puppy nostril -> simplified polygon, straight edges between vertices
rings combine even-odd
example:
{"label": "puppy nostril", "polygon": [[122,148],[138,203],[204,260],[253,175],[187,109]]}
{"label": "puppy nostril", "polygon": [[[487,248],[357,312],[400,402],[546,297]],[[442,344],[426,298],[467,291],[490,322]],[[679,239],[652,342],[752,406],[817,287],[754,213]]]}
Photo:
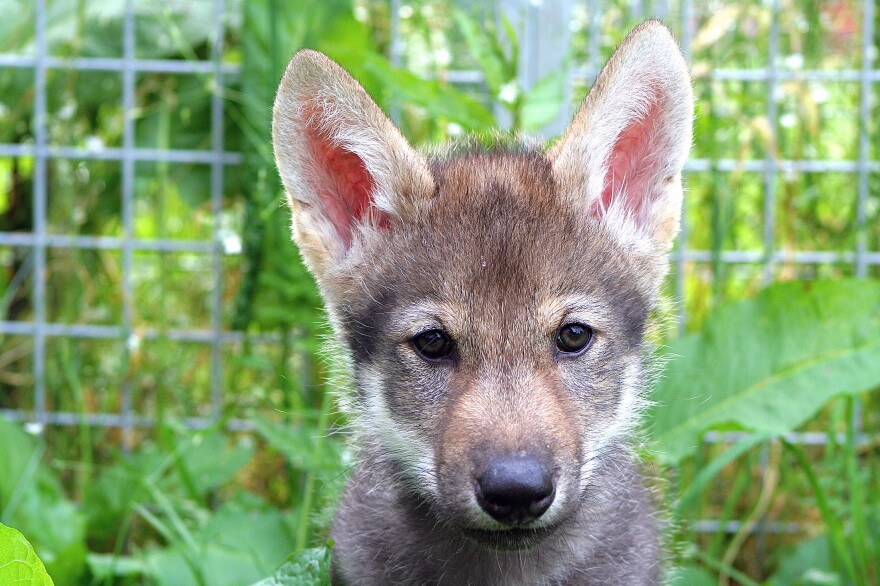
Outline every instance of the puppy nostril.
{"label": "puppy nostril", "polygon": [[513,526],[528,523],[542,516],[553,502],[555,495],[555,488],[551,474],[543,463],[531,456],[513,455],[494,458],[485,470],[477,479],[475,490],[477,500],[482,509],[499,522]]}

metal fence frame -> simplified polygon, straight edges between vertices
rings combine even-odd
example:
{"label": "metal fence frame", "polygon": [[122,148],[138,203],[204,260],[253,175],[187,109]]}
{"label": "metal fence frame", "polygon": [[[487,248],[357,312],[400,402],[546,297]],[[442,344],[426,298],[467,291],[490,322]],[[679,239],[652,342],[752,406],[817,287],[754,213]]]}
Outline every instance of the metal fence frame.
{"label": "metal fence frame", "polygon": [[[223,330],[221,299],[223,245],[220,227],[224,168],[241,164],[241,155],[224,149],[223,80],[239,75],[238,67],[222,63],[225,0],[212,0],[215,16],[210,61],[139,59],[135,57],[135,0],[125,0],[123,58],[60,58],[48,54],[46,35],[46,0],[34,0],[36,23],[36,55],[0,55],[0,70],[14,68],[34,70],[34,144],[0,144],[0,157],[30,157],[34,158],[33,232],[0,232],[0,246],[31,248],[33,255],[33,321],[0,321],[0,335],[21,335],[33,338],[34,410],[0,410],[0,416],[23,422],[38,433],[45,425],[119,427],[126,439],[134,428],[154,426],[153,419],[132,414],[132,388],[123,380],[121,413],[78,413],[47,410],[45,385],[46,341],[51,338],[126,340],[125,361],[140,338],[211,344],[211,417],[190,417],[185,423],[194,428],[203,428],[219,421],[223,405],[222,347],[243,341],[244,333]],[[858,83],[860,87],[859,115],[861,122],[857,160],[776,160],[770,155],[762,160],[689,160],[685,172],[746,170],[764,174],[764,249],[759,251],[731,250],[720,252],[720,262],[762,264],[764,283],[772,281],[774,264],[783,263],[852,263],[856,276],[866,277],[870,266],[880,265],[880,251],[868,250],[866,226],[870,174],[880,172],[880,161],[869,159],[869,138],[865,123],[870,113],[872,87],[880,80],[880,70],[872,69],[875,1],[864,1],[861,68],[837,71],[780,69],[776,63],[779,56],[779,0],[773,0],[768,66],[760,69],[716,69],[710,79],[765,82],[768,96],[767,115],[773,130],[778,117],[773,93],[780,82],[792,80]],[[779,172],[850,173],[857,177],[856,223],[859,231],[854,251],[786,251],[775,248],[775,178]],[[133,330],[132,260],[134,251],[193,252],[211,254],[213,279],[209,329]],[[133,236],[133,211],[135,163],[144,161],[205,164],[210,166],[210,202],[215,224],[212,240],[138,239]],[[46,88],[47,72],[53,69],[118,72],[122,75],[123,147],[94,150],[79,147],[50,145],[46,130],[47,104]],[[134,132],[135,74],[144,73],[204,74],[212,80],[210,150],[171,150],[136,148]],[[49,323],[46,319],[46,257],[48,248],[110,250],[122,252],[122,322],[111,326]],[[110,237],[47,234],[47,163],[59,159],[119,161],[122,169],[122,237]],[[676,250],[670,255],[675,271],[675,300],[680,324],[684,324],[684,265],[689,262],[713,260],[711,251],[688,249],[688,226],[684,222]],[[598,19],[591,16],[589,56],[586,67],[572,71],[571,81],[593,81],[601,64],[597,41]],[[679,2],[680,41],[688,58],[695,25],[690,0]],[[391,0],[392,61],[398,63],[399,0]],[[695,531],[739,531],[739,521],[721,525],[717,520],[696,521]],[[480,83],[481,73],[473,71],[452,71],[448,78],[454,83]],[[789,439],[810,445],[826,443],[827,433],[792,434]],[[709,433],[705,442],[727,442],[737,438],[736,434]],[[225,423],[232,430],[252,430],[248,420],[232,419]],[[585,0],[589,15],[599,14],[601,0]],[[765,531],[794,531],[795,527],[781,524],[764,526]],[[656,16],[666,16],[667,2],[662,2]],[[541,42],[534,34],[525,36],[525,42]],[[635,12],[645,9],[641,2],[632,2]],[[539,6],[526,3],[532,17]],[[528,46],[521,53],[528,69]]]}

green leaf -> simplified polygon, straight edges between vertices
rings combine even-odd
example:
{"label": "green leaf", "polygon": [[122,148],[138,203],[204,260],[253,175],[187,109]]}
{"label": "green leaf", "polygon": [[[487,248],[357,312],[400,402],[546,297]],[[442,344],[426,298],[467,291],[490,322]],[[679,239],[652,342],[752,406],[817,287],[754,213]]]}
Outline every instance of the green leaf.
{"label": "green leaf", "polygon": [[679,462],[695,450],[703,432],[711,428],[742,429],[773,434],[789,433],[811,417],[832,398],[843,393],[857,394],[880,387],[880,281],[844,280],[829,282],[793,282],[771,286],[754,299],[721,307],[709,315],[701,332],[683,337],[670,345],[668,355],[680,357],[671,362],[653,398],[656,402],[648,418],[661,458],[670,463]]}
{"label": "green leaf", "polygon": [[133,577],[146,573],[146,566],[143,560],[139,558],[109,554],[103,554],[89,553],[87,559],[89,569],[95,581],[95,582],[108,581],[113,577]]}
{"label": "green leaf", "polygon": [[722,454],[712,459],[708,464],[701,468],[699,472],[683,492],[676,506],[676,513],[678,517],[682,517],[684,512],[702,493],[725,466],[753,447],[771,438],[770,434],[758,434],[747,436],[739,441]]}
{"label": "green leaf", "polygon": [[374,55],[360,55],[363,66],[363,70],[375,78],[378,85],[384,88],[396,103],[423,108],[434,117],[445,118],[458,123],[468,132],[486,131],[492,127],[494,120],[488,110],[476,99],[450,86],[435,81],[423,79],[414,74],[403,69],[391,66],[383,57]]}
{"label": "green leaf", "polygon": [[54,586],[53,582],[33,548],[20,532],[4,525],[0,524],[0,584],[8,586]]}
{"label": "green leaf", "polygon": [[667,586],[715,586],[718,582],[717,578],[699,566],[693,565],[685,565],[672,571],[668,581]]}
{"label": "green leaf", "polygon": [[326,435],[326,431],[312,425],[282,424],[255,417],[253,421],[256,431],[276,450],[287,458],[292,466],[300,470],[338,473],[340,467],[341,453],[341,442],[337,441],[315,440]]}
{"label": "green leaf", "polygon": [[507,62],[491,27],[489,31],[482,29],[477,20],[456,9],[453,14],[457,25],[471,54],[477,61],[483,74],[487,88],[496,97],[502,86],[508,81],[515,77],[515,66]]}
{"label": "green leaf", "polygon": [[78,584],[86,565],[85,518],[74,504],[66,500],[52,500],[34,493],[26,499],[15,520],[15,524],[27,533],[50,574],[59,586]]}
{"label": "green leaf", "polygon": [[550,74],[539,80],[525,95],[523,99],[521,119],[523,129],[538,129],[552,121],[559,113],[565,99],[565,90],[568,79],[568,73],[565,69]]}
{"label": "green leaf", "polygon": [[76,583],[85,566],[85,520],[79,509],[66,499],[58,479],[41,461],[43,449],[15,423],[0,417],[0,472],[0,522],[16,526],[26,533],[54,578],[59,585]]}
{"label": "green leaf", "polygon": [[271,572],[295,546],[290,514],[272,508],[254,495],[244,492],[209,516],[205,524],[185,537],[173,536],[169,547],[149,549],[132,558],[103,559],[91,557],[90,564],[105,575],[122,576],[143,573],[149,576],[153,582],[161,586],[175,586],[183,584],[209,584],[213,586],[236,586],[250,583]]}
{"label": "green leaf", "polygon": [[806,540],[783,552],[778,570],[768,581],[768,586],[817,586],[821,585],[836,586],[843,584],[843,579],[834,571],[831,559],[829,543],[826,535],[820,535],[811,539]]}
{"label": "green leaf", "polygon": [[145,486],[145,478],[163,466],[164,456],[144,446],[140,452],[119,459],[106,468],[101,470],[84,499],[83,508],[87,521],[87,532],[91,539],[110,541],[115,538],[131,513],[134,503],[143,502],[148,498]]}
{"label": "green leaf", "polygon": [[290,555],[282,566],[271,576],[252,585],[253,586],[330,586],[330,571],[331,549],[332,544],[328,544],[328,547],[308,549]]}
{"label": "green leaf", "polygon": [[8,522],[25,496],[37,487],[49,497],[62,498],[62,489],[57,479],[41,466],[42,449],[33,438],[22,430],[21,426],[4,418],[0,418],[0,444],[3,448],[0,452],[0,468],[3,472],[0,476],[0,520]]}
{"label": "green leaf", "polygon": [[217,489],[230,480],[235,474],[239,470],[250,461],[254,451],[253,447],[242,444],[230,445],[229,438],[219,432],[215,431],[208,433],[201,433],[196,435],[191,447],[183,452],[181,458],[181,463],[184,469],[181,473],[187,476],[197,494],[203,498],[211,492]]}

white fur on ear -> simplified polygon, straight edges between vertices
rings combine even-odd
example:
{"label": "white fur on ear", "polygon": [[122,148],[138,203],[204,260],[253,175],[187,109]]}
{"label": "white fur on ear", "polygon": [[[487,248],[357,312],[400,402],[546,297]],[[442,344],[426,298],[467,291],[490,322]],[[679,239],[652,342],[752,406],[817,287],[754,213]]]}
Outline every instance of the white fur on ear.
{"label": "white fur on ear", "polygon": [[667,252],[678,230],[682,196],[681,172],[688,156],[692,140],[693,98],[687,65],[676,42],[667,28],[658,21],[651,20],[639,26],[624,40],[603,69],[565,134],[548,152],[558,184],[563,193],[586,212],[597,217],[626,245],[649,251]]}
{"label": "white fur on ear", "polygon": [[273,108],[273,143],[276,161],[293,215],[293,232],[307,265],[321,282],[329,265],[345,256],[360,231],[366,229],[388,229],[396,218],[411,213],[410,207],[417,199],[430,196],[434,189],[433,180],[423,157],[417,153],[353,78],[329,58],[315,51],[301,50],[293,56],[281,81]]}

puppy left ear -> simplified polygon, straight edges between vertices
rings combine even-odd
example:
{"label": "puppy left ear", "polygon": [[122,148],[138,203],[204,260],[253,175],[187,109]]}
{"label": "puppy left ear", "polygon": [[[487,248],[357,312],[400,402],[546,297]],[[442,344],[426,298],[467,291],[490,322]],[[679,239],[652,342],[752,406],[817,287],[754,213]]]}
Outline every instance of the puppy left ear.
{"label": "puppy left ear", "polygon": [[322,285],[328,275],[349,253],[359,233],[378,234],[387,229],[398,219],[410,219],[421,201],[430,198],[434,190],[434,181],[424,158],[416,152],[360,85],[342,68],[324,55],[310,50],[301,50],[293,56],[280,83],[273,109],[273,143],[276,161],[292,213],[293,235],[308,266]]}
{"label": "puppy left ear", "polygon": [[678,46],[668,29],[658,21],[647,21],[631,32],[603,69],[565,134],[548,152],[561,193],[588,214],[599,218],[624,244],[666,253],[678,231],[682,198],[681,172],[688,156],[692,138],[693,98],[687,66]]}

